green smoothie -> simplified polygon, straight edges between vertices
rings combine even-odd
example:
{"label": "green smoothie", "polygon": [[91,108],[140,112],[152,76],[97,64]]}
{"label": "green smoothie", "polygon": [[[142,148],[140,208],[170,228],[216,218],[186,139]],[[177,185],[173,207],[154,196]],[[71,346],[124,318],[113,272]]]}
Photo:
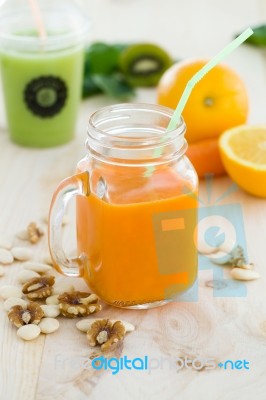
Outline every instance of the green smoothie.
{"label": "green smoothie", "polygon": [[1,69],[6,110],[10,134],[13,141],[22,145],[36,147],[48,147],[66,143],[73,137],[80,98],[84,51],[82,45],[77,45],[67,49],[45,52],[46,51],[32,52],[2,49],[0,55]]}

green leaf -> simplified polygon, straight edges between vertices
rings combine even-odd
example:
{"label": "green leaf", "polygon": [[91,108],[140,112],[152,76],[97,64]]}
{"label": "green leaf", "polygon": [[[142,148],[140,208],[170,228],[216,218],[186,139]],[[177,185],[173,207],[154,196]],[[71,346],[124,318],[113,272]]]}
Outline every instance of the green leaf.
{"label": "green leaf", "polygon": [[118,44],[112,45],[100,42],[93,44],[86,50],[85,55],[85,76],[90,73],[91,74],[102,74],[107,75],[113,72],[118,69],[119,59],[120,54],[122,50],[127,46]]}
{"label": "green leaf", "polygon": [[90,75],[89,73],[88,75],[84,77],[83,84],[82,93],[82,97],[84,98],[95,95],[96,94],[101,93],[101,89],[97,86]]}
{"label": "green leaf", "polygon": [[120,100],[128,100],[133,97],[135,93],[132,87],[118,74],[109,75],[93,74],[92,78],[97,87],[99,88],[105,93]]}
{"label": "green leaf", "polygon": [[[85,53],[84,75],[83,84],[83,93],[82,91],[83,98],[99,93],[104,92],[121,99],[133,97],[132,90],[128,84],[120,77],[118,77],[119,63],[120,54],[129,45],[118,43],[111,45],[101,42],[97,42],[88,47]],[[95,77],[100,75],[100,78]]]}
{"label": "green leaf", "polygon": [[262,25],[252,28],[254,32],[245,42],[245,43],[260,47],[266,46],[266,25]]}
{"label": "green leaf", "polygon": [[121,43],[117,43],[112,45],[114,49],[118,52],[118,59],[120,55],[127,47],[129,47],[130,44]]}

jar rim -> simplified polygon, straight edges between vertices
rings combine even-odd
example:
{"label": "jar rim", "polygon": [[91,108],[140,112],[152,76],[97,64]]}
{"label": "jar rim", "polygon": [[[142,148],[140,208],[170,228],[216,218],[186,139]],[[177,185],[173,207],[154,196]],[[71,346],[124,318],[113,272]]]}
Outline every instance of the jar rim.
{"label": "jar rim", "polygon": [[[128,111],[137,110],[150,111],[158,113],[165,116],[169,117],[169,123],[174,113],[174,110],[168,107],[160,105],[155,104],[143,103],[121,103],[113,105],[106,106],[92,113],[88,121],[88,125],[87,134],[89,129],[93,129],[96,133],[107,136],[109,134],[100,129],[99,130],[95,121],[100,114],[104,115],[105,114],[114,112],[119,111],[123,111],[130,110]],[[178,124],[175,128],[168,132],[169,134],[178,130],[181,130],[182,127],[182,131],[185,129],[185,123],[182,115]],[[122,135],[112,135],[112,137],[119,139]]]}
{"label": "jar rim", "polygon": [[187,148],[187,144],[184,135],[186,128],[185,122],[182,117],[174,130],[167,131],[166,129],[174,112],[172,109],[160,105],[143,103],[122,103],[105,107],[93,113],[89,118],[87,131],[88,137],[86,144],[88,150],[93,157],[106,162],[117,163],[137,163],[146,164],[150,162],[155,163],[164,163],[175,158],[180,158],[185,152]]}

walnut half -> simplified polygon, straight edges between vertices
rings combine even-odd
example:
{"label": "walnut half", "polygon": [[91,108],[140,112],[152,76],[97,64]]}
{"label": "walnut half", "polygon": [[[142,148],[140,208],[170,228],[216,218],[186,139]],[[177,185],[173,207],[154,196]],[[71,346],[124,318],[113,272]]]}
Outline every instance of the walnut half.
{"label": "walnut half", "polygon": [[49,297],[52,294],[53,290],[53,286],[55,282],[55,277],[53,276],[42,276],[44,277],[40,277],[34,278],[24,284],[22,291],[25,295],[26,294],[29,299],[41,299]]}
{"label": "walnut half", "polygon": [[29,241],[33,244],[36,244],[44,234],[44,232],[39,228],[35,222],[31,222],[28,226],[27,229],[28,237]]}
{"label": "walnut half", "polygon": [[101,319],[103,320],[98,320],[93,323],[87,332],[87,338],[90,346],[95,347],[96,345],[100,345],[103,352],[109,350],[112,345],[117,343],[123,339],[126,333],[125,328],[121,321],[117,321],[113,322],[107,319]]}
{"label": "walnut half", "polygon": [[75,292],[68,293],[66,292],[58,296],[59,303],[59,307],[62,315],[66,317],[71,318],[87,316],[93,313],[95,313],[101,310],[101,306],[98,302],[98,297],[97,295],[84,292],[74,291]]}
{"label": "walnut half", "polygon": [[19,328],[24,325],[31,324],[39,324],[41,320],[44,316],[44,313],[41,307],[37,303],[33,302],[29,302],[29,303],[26,308],[21,307],[23,306],[18,305],[14,306],[9,310],[8,315],[9,320],[18,328]]}

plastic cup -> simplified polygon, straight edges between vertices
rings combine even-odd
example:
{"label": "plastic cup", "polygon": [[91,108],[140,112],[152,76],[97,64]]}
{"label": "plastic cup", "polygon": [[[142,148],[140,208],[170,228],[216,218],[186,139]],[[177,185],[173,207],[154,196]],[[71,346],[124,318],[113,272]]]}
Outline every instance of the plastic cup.
{"label": "plastic cup", "polygon": [[84,41],[89,25],[88,21],[76,6],[67,2],[44,2],[41,6],[41,13],[47,36],[44,40],[38,36],[38,31],[33,17],[26,3],[21,7],[16,6],[0,12],[0,59],[6,112],[9,130],[12,141],[22,145],[32,147],[48,147],[63,144],[73,139],[81,92],[84,50]]}

